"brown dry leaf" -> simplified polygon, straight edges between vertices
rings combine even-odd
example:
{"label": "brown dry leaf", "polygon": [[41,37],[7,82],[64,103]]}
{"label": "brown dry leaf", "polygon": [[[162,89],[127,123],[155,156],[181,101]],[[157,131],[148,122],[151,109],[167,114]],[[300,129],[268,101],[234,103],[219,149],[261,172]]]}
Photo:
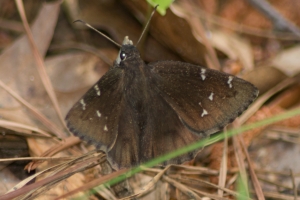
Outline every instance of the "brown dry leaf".
{"label": "brown dry leaf", "polygon": [[286,49],[278,53],[271,61],[271,65],[275,67],[283,72],[288,76],[295,76],[295,75],[300,73],[300,66],[299,62],[300,54],[300,45],[297,45],[291,48],[287,49]]}
{"label": "brown dry leaf", "polygon": [[160,181],[156,182],[153,188],[147,188],[148,184],[154,181],[152,176],[150,176],[142,174],[136,174],[133,178],[129,179],[131,185],[133,189],[133,193],[135,194],[139,194],[142,190],[144,193],[144,190],[148,191],[145,195],[137,197],[139,198],[137,199],[143,200],[162,199],[167,199],[171,198],[169,197],[170,185],[165,182]]}
{"label": "brown dry leaf", "polygon": [[[223,151],[223,144],[224,143],[221,142],[214,144],[211,150],[211,154],[209,160],[210,160],[210,164],[209,165],[211,169],[216,169],[217,171],[220,167],[221,160]],[[251,123],[265,119],[281,113],[282,113],[282,109],[278,108],[270,109],[268,107],[264,107],[248,120],[247,123]],[[259,128],[245,132],[241,135],[243,138],[245,142],[246,147],[250,147],[249,146],[254,138],[258,136],[266,127],[261,127]],[[228,169],[231,169],[237,167],[237,165],[233,147],[228,148]],[[211,181],[216,182],[217,180],[218,179],[214,179]]]}
{"label": "brown dry leaf", "polygon": [[[271,29],[272,25],[270,21],[262,14],[254,8],[245,0],[242,1],[238,0],[228,0],[225,2],[218,0],[198,0],[199,5],[203,5],[203,7],[207,12],[218,15],[223,18],[229,20],[234,21],[239,24],[243,24],[244,25],[262,29]],[[280,13],[285,17],[299,26],[300,26],[300,13],[299,15],[300,2],[297,0],[280,0],[282,1],[274,0],[268,0],[269,3]]]}
{"label": "brown dry leaf", "polygon": [[[80,52],[73,52],[69,53],[61,54],[47,58],[45,62],[47,72],[50,78],[58,98],[59,103],[64,116],[74,103],[100,78],[106,70],[106,64],[104,64],[102,60],[95,56],[90,53]],[[97,73],[100,68],[102,73]]]}
{"label": "brown dry leaf", "polygon": [[[4,50],[0,57],[0,79],[10,88],[21,96],[26,100],[37,108],[42,112],[50,117],[54,122],[58,122],[56,113],[54,111],[40,79],[35,66],[36,65],[35,60],[32,54],[31,48],[29,45],[27,36],[24,35],[12,44],[11,46]],[[42,56],[44,56],[49,46],[56,23],[59,11],[60,3],[54,3],[50,4],[45,3],[32,27],[32,32],[38,48]],[[20,122],[25,124],[36,125],[37,122],[33,119],[29,118],[28,111],[21,106],[17,101],[4,91],[0,89],[1,104],[5,109],[2,108],[0,112],[2,116],[12,120]],[[6,109],[10,110],[10,115],[7,115],[2,111]]]}
{"label": "brown dry leaf", "polygon": [[[28,177],[30,174],[23,170],[24,166],[29,162],[27,161],[18,161],[14,162],[1,162],[0,165],[0,180],[4,180],[0,182],[0,194],[4,194],[7,190],[8,188],[12,188],[15,185],[21,180]],[[11,135],[9,134],[14,134],[9,130],[5,130],[1,129],[2,134],[4,131],[5,135],[0,135],[0,158],[23,157],[29,157],[28,146],[26,141],[27,140],[20,136]]]}
{"label": "brown dry leaf", "polygon": [[243,67],[246,71],[252,70],[254,66],[254,61],[250,44],[246,39],[239,37],[239,36],[232,33],[227,33],[224,31],[211,31],[211,37],[209,37],[210,41],[215,48],[221,51],[228,56],[229,59],[233,60],[237,60],[241,62]]}
{"label": "brown dry leaf", "polygon": [[[118,43],[122,43],[125,36],[129,36],[130,39],[132,39],[135,45],[142,32],[142,26],[134,19],[132,17],[121,3],[117,1],[103,1],[92,0],[88,1],[78,1],[74,5],[74,1],[65,1],[65,4],[68,10],[70,17],[73,21],[78,19],[82,19],[96,28],[103,30],[111,35],[113,39],[117,41]],[[142,52],[142,56],[144,60],[148,62],[158,60],[179,60],[180,58],[169,50],[160,44],[150,36],[146,38],[145,46]],[[92,38],[87,38],[87,42],[93,44],[97,44],[98,39],[102,40],[104,38],[100,35]],[[75,27],[78,27],[87,29],[87,27],[80,26],[75,23]]]}
{"label": "brown dry leaf", "polygon": [[[275,186],[279,185],[290,190],[294,187],[291,180],[293,178],[297,189],[300,182],[299,174],[300,164],[299,156],[300,148],[299,125],[300,117],[298,116],[275,124],[267,128],[256,138],[253,139],[249,148],[249,153],[250,153],[256,168],[256,169],[260,169],[257,174],[259,179],[262,180],[261,185],[264,190],[270,190],[270,188],[276,191]],[[280,131],[273,130],[272,131],[273,127],[280,127]],[[291,178],[291,171],[295,175]],[[294,128],[294,133],[289,131]],[[281,108],[276,108],[280,111]]]}
{"label": "brown dry leaf", "polygon": [[[158,41],[165,46],[171,49],[179,55],[184,61],[200,65],[205,64],[204,59],[206,52],[204,45],[197,40],[192,33],[192,29],[190,24],[185,19],[181,17],[176,15],[171,9],[168,9],[166,15],[162,16],[156,13],[151,20],[151,25],[149,29],[152,36]],[[146,21],[145,13],[149,10],[149,6],[145,1],[141,1],[137,2],[132,0],[120,1],[127,6],[134,14],[138,19],[144,22]],[[166,58],[163,59],[166,60]]]}
{"label": "brown dry leaf", "polygon": [[[150,31],[157,40],[150,37],[146,40],[145,61],[173,59],[171,60],[179,60],[181,55],[184,60],[194,63],[203,64],[206,50],[200,40],[193,33],[193,22],[179,16],[174,10],[169,9],[165,18],[156,13],[151,23]],[[71,20],[81,19],[105,31],[120,43],[126,34],[136,42],[142,29],[140,24],[129,14],[128,10],[134,12],[137,19],[143,22],[147,19],[145,15],[153,10],[142,1],[99,1],[95,0],[87,1],[68,1],[64,2]],[[89,53],[70,52],[53,55],[50,49],[51,57],[47,58],[47,71],[51,79],[63,113],[67,112],[72,105],[105,71],[103,63],[100,59]],[[55,112],[47,112],[53,108],[47,97],[34,67],[28,68],[35,65],[28,45],[24,50],[16,44],[24,45],[24,39],[20,39],[10,51],[13,58],[3,57],[7,52],[0,56],[0,61],[4,60],[9,67],[4,66],[5,71],[0,68],[1,74],[8,85],[18,92],[35,106],[42,109],[44,113],[53,118]],[[173,178],[166,173],[163,180],[143,199],[164,198],[188,198],[183,192],[195,192],[192,188],[196,189],[198,195],[202,193],[200,184],[196,184],[199,178],[203,173],[195,173],[191,172],[186,174],[185,178],[181,179],[184,174],[174,174]],[[242,39],[238,36],[218,30],[211,30],[213,45],[230,59],[242,63],[243,68],[249,69],[254,66],[251,46],[246,39]],[[276,68],[261,66],[260,68],[255,68],[246,79],[258,85],[262,94],[287,77]],[[107,57],[113,58],[117,52],[106,40],[83,27],[85,29],[80,31],[71,29],[70,32],[77,32],[71,35],[58,27],[57,44],[63,43],[66,39],[75,40],[79,38],[87,39],[83,42],[94,46],[103,45],[104,51],[115,51]],[[69,191],[74,191],[75,186],[82,190],[89,187],[81,187],[83,181],[89,183],[100,176],[97,168],[93,168],[92,172],[86,172],[86,176],[78,174],[64,181],[40,198],[46,198],[50,195],[60,195]],[[288,102],[281,99],[273,101],[275,105],[270,104],[258,112],[249,120],[258,121],[283,111],[276,105],[294,105],[298,103],[297,98],[299,88],[292,88],[286,96],[290,98]],[[43,56],[47,50],[55,24],[54,20],[50,22],[48,13],[47,22],[40,23],[38,33],[35,28],[34,34],[43,34],[34,38],[39,38],[40,51]],[[53,153],[61,149],[53,143],[50,147],[51,140],[45,144],[43,140],[30,139],[30,146],[34,154],[39,155],[43,153]],[[223,4],[219,12],[231,15],[234,20],[239,20],[240,10],[247,16],[248,9],[243,2],[231,1],[236,4]],[[214,149],[210,158],[212,167],[219,170],[222,156],[223,146],[218,144],[210,148]],[[246,146],[250,145],[256,135],[260,134],[264,127],[244,133],[244,138]],[[23,109],[16,101],[11,102],[11,98],[2,92],[3,100],[8,99],[5,103],[16,110],[23,113]],[[152,178],[131,179],[136,192],[145,189],[136,182],[147,184]],[[4,112],[2,109],[1,114],[17,121],[24,121],[24,115],[18,115],[10,110]],[[228,165],[230,171],[237,165],[233,154],[233,149],[229,147]],[[292,118],[281,123],[282,126],[291,127],[300,123],[298,118]],[[206,0],[206,5],[210,4],[207,8],[211,12],[215,12],[219,2]],[[44,162],[38,169],[42,170],[59,162]],[[56,156],[83,154],[81,152],[61,153]],[[81,28],[78,24],[69,24],[65,22],[65,26]],[[217,171],[213,174],[204,174],[205,178],[210,177],[216,177]],[[171,188],[171,194],[164,195],[165,190]],[[11,74],[6,74],[9,69],[14,69]],[[271,149],[259,151],[264,153],[273,150]],[[229,6],[235,13],[228,12]],[[259,161],[266,158],[257,156]],[[166,181],[177,186],[171,187]],[[106,197],[113,198],[110,192]],[[104,177],[101,183],[109,178]],[[52,28],[44,28],[50,24]],[[211,193],[216,191],[209,188]],[[254,18],[258,16],[248,16]],[[172,53],[172,49],[177,53]],[[34,78],[33,82],[29,78]],[[46,178],[51,177],[46,174]],[[262,162],[265,166],[267,163]],[[227,180],[232,177],[228,176]],[[20,55],[15,51],[19,51]],[[279,153],[281,151],[273,151]]]}
{"label": "brown dry leaf", "polygon": [[[35,66],[36,64],[29,45],[27,36],[25,35],[14,42],[11,46],[4,50],[0,56],[0,79],[13,90],[41,111],[55,122],[58,122],[56,113],[55,113],[51,103],[43,87]],[[33,36],[41,55],[44,56],[48,49],[56,23],[59,12],[60,5],[59,1],[54,3],[49,3],[43,4],[37,17],[32,26],[32,30]],[[13,98],[1,89],[0,91],[2,108],[1,111],[1,116],[16,122],[20,122],[31,125],[41,127],[41,124],[34,119],[29,118],[28,111]],[[28,138],[31,153],[38,155],[47,150],[51,144],[52,141],[48,141],[45,144],[45,140]],[[78,178],[83,175],[76,175],[67,180],[63,184],[67,184],[65,187],[71,187],[75,184],[81,184],[80,178]],[[55,194],[62,194],[64,191],[64,187],[58,187],[55,189]],[[5,189],[11,188],[9,178]],[[65,156],[67,155],[62,153],[58,156]],[[61,123],[56,123],[58,127]]]}
{"label": "brown dry leaf", "polygon": [[[269,105],[262,108],[253,115],[246,123],[249,124],[263,120],[279,114],[283,113],[285,109],[291,108],[296,105],[300,103],[299,100],[299,85],[295,85],[287,90],[281,94],[276,97]],[[224,146],[223,142],[220,142],[212,146],[210,158],[210,164],[209,166],[213,169],[219,169],[221,164],[221,158]],[[250,146],[257,137],[261,135],[264,130],[270,126],[264,126],[248,131],[244,132],[241,136],[243,138],[246,148],[250,147]],[[295,116],[295,117],[282,121],[276,123],[271,126],[277,125],[288,128],[291,127],[299,127],[300,116]],[[228,151],[228,166],[227,164],[228,169],[233,169],[238,166],[234,149],[231,146]],[[212,178],[211,181],[216,183],[219,180],[216,178]],[[255,154],[255,158],[259,158],[258,154]],[[227,176],[227,180],[228,182],[231,176]],[[270,85],[269,90],[275,86]],[[286,162],[284,159],[280,161]],[[296,168],[294,168],[295,172],[296,174]],[[261,162],[257,160],[256,162]],[[265,154],[266,157],[268,154]],[[265,162],[266,165],[268,162]]]}
{"label": "brown dry leaf", "polygon": [[103,74],[97,74],[95,69],[97,65],[102,65],[103,63],[99,58],[89,53],[81,52],[73,52],[71,53],[61,54],[47,58],[45,62],[47,67],[47,73],[51,79],[51,82],[53,82],[53,86],[57,92],[67,92],[85,89],[92,86]]}
{"label": "brown dry leaf", "polygon": [[274,67],[263,66],[261,67],[257,67],[247,73],[243,75],[243,79],[244,79],[254,84],[259,90],[260,94],[263,94],[282,81],[288,77],[281,71]]}
{"label": "brown dry leaf", "polygon": [[269,105],[270,107],[275,106],[275,107],[277,106],[286,109],[291,109],[299,105],[300,103],[300,87],[299,83],[288,88],[276,97]]}

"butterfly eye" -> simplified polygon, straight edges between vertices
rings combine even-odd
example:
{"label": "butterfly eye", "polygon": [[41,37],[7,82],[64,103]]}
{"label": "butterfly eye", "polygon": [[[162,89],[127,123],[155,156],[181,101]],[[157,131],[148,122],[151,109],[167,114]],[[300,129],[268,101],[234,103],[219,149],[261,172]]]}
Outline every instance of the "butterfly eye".
{"label": "butterfly eye", "polygon": [[126,59],[126,57],[127,57],[125,52],[122,51],[120,54],[120,58],[122,61]]}

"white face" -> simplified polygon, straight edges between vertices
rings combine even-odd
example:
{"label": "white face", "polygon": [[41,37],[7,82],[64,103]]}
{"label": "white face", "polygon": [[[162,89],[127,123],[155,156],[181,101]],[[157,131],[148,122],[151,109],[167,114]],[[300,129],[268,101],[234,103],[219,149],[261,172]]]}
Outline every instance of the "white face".
{"label": "white face", "polygon": [[[124,39],[122,45],[133,45],[132,39],[131,41],[128,36],[124,36],[126,37]],[[121,48],[116,59],[117,64],[120,64],[121,60],[120,57],[121,59],[121,54],[120,56],[121,52]]]}

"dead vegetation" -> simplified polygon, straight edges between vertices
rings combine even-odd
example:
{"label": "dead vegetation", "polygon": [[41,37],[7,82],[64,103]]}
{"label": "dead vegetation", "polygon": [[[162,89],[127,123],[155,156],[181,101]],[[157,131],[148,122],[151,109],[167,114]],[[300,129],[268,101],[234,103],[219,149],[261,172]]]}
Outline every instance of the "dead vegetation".
{"label": "dead vegetation", "polygon": [[[299,114],[280,121],[274,120],[273,124],[258,127],[204,148],[193,161],[177,166],[146,168],[141,172],[110,188],[105,188],[103,184],[129,170],[112,171],[105,161],[105,155],[82,143],[67,130],[63,119],[70,107],[105,73],[116,57],[118,50],[115,46],[94,32],[79,24],[71,22],[77,19],[82,19],[121,43],[126,34],[136,42],[152,9],[146,2],[129,0],[99,1],[95,0],[36,3],[37,1],[5,0],[0,2],[0,117],[1,133],[0,140],[0,199],[58,199],[76,197],[98,199],[138,198],[143,199],[299,199],[300,170],[300,119]],[[211,0],[182,1],[172,3],[165,16],[161,16],[157,13],[152,20],[148,35],[142,43],[141,52],[145,62],[160,60],[180,60],[216,69],[239,76],[253,83],[260,91],[260,96],[243,115],[227,128],[227,130],[262,121],[298,108],[300,100],[299,70],[300,72],[299,17],[300,2],[296,0],[269,1],[275,11],[275,17],[267,18],[269,10],[262,12],[249,1],[229,0],[225,1]]]}

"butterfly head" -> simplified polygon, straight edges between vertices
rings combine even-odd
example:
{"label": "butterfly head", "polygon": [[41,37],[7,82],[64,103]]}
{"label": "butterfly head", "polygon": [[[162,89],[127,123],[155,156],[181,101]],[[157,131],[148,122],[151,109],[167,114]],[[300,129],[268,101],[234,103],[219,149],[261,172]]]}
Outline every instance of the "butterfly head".
{"label": "butterfly head", "polygon": [[126,36],[123,42],[118,55],[116,61],[117,65],[120,65],[120,63],[126,60],[127,61],[133,60],[137,58],[140,58],[140,55],[137,49],[133,44],[134,43],[130,40],[128,36]]}

